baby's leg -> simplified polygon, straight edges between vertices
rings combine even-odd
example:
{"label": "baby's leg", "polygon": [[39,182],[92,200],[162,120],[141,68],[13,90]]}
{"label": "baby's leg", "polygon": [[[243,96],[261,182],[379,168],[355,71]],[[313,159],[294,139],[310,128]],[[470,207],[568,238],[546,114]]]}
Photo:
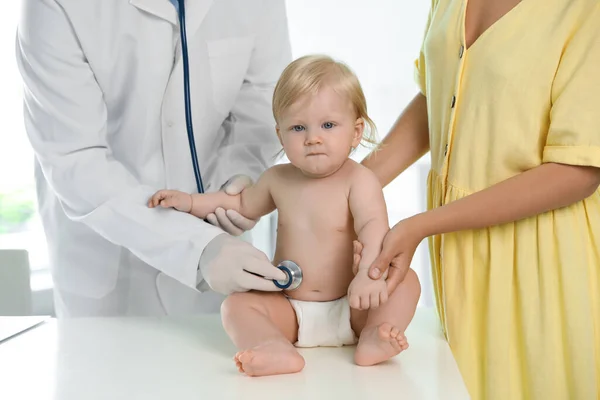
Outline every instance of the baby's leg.
{"label": "baby's leg", "polygon": [[226,298],[221,307],[221,313],[224,328],[234,343],[241,351],[236,354],[234,358],[239,370],[250,376],[257,376],[294,373],[303,369],[305,363],[303,358],[297,351],[293,344],[297,339],[298,326],[295,313],[290,303],[282,293],[262,292],[246,292],[244,293],[235,293]]}
{"label": "baby's leg", "polygon": [[353,328],[360,336],[355,355],[356,364],[365,366],[377,364],[387,360],[409,347],[404,332],[414,315],[420,295],[420,284],[416,273],[410,268],[404,280],[396,289],[385,304],[376,309],[369,310],[366,320],[360,316],[365,314],[352,309]]}

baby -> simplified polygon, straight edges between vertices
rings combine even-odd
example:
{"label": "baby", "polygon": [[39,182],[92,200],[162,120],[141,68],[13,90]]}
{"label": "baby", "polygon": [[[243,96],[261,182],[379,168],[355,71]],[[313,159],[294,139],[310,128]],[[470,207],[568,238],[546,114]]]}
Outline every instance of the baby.
{"label": "baby", "polygon": [[[273,107],[277,134],[290,163],[270,167],[254,184],[235,197],[222,192],[204,194],[191,194],[170,190],[160,190],[149,200],[149,207],[170,207],[204,218],[218,207],[236,210],[246,217],[256,219],[278,209],[278,230],[274,266],[285,260],[292,260],[303,269],[303,282],[297,289],[280,292],[246,292],[229,295],[221,307],[224,328],[240,351],[233,357],[239,370],[251,376],[293,373],[303,369],[305,362],[295,347],[357,345],[354,358],[357,365],[374,365],[395,356],[409,346],[403,333],[413,317],[420,294],[420,284],[414,271],[410,270],[405,279],[389,297],[384,279],[372,280],[367,274],[370,265],[380,252],[383,239],[389,229],[386,207],[380,183],[370,170],[348,158],[350,154],[362,141],[372,141],[367,133],[374,133],[374,125],[367,113],[365,97],[357,77],[343,64],[325,56],[306,56],[293,61],[282,74],[274,92]],[[353,243],[356,239],[363,244],[362,257],[357,270],[353,272]],[[370,129],[364,135],[366,124]]]}

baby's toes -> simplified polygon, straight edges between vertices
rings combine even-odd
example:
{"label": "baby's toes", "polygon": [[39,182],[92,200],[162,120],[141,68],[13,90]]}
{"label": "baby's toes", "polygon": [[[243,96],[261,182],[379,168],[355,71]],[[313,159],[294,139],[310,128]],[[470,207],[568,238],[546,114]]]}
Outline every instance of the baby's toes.
{"label": "baby's toes", "polygon": [[403,334],[399,334],[401,335],[398,335],[396,339],[397,339],[398,343],[402,349],[402,350],[406,350],[408,347],[408,342],[406,336]]}
{"label": "baby's toes", "polygon": [[244,351],[240,351],[235,354],[234,359],[236,362],[237,363],[241,363],[240,357],[244,354]]}

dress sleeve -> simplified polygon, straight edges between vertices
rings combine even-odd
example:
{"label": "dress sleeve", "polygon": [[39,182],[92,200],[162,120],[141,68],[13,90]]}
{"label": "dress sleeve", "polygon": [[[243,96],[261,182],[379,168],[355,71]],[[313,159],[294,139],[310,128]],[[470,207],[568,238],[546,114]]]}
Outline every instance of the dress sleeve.
{"label": "dress sleeve", "polygon": [[595,3],[592,10],[586,16],[571,37],[564,50],[552,87],[552,106],[550,116],[550,126],[543,153],[543,162],[550,162],[575,165],[600,167],[600,4]]}
{"label": "dress sleeve", "polygon": [[421,93],[425,96],[427,96],[426,92],[427,87],[426,82],[426,68],[424,50],[424,45],[427,34],[431,23],[432,15],[434,11],[437,0],[432,0],[432,4],[429,12],[427,20],[420,50],[418,58],[414,62],[414,77],[415,81],[418,86]]}

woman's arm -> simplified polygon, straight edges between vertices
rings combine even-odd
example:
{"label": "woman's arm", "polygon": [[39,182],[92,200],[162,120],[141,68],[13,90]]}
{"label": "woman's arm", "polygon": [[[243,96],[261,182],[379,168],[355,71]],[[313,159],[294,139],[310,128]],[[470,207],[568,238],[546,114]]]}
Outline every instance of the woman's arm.
{"label": "woman's arm", "polygon": [[426,97],[419,92],[399,117],[389,133],[385,138],[380,146],[362,161],[363,165],[370,169],[375,173],[383,187],[387,185],[402,172],[424,155],[429,149],[429,134]]}
{"label": "woman's arm", "polygon": [[518,220],[570,205],[586,198],[593,194],[600,184],[600,168],[547,163],[483,190],[456,201],[413,217],[423,237],[450,232],[488,227]]}
{"label": "woman's arm", "polygon": [[[384,240],[381,253],[369,268],[369,276],[373,279],[377,279],[388,270],[387,286],[390,294],[402,282],[408,270],[415,251],[420,242],[428,236],[464,230],[479,229],[522,219],[573,204],[592,195],[600,184],[600,168],[547,163],[506,180],[491,187],[435,209],[414,216],[399,222],[392,228]],[[360,247],[355,247],[355,253],[360,252]]]}

